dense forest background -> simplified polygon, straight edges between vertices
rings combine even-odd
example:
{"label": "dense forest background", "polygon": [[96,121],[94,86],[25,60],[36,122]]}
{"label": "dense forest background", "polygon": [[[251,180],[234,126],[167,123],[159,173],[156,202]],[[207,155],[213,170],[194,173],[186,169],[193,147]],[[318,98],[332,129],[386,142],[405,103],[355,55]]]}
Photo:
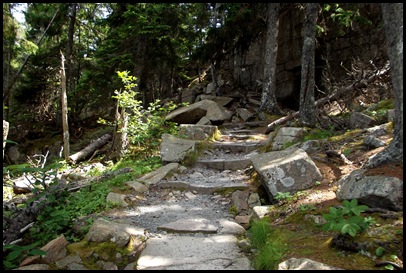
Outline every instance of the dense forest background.
{"label": "dense forest background", "polygon": [[[159,99],[164,103],[169,101],[182,102],[182,93],[196,84],[216,83],[216,95],[223,95],[237,90],[242,94],[263,92],[264,72],[266,65],[267,25],[270,21],[272,5],[265,3],[76,3],[28,3],[24,12],[25,22],[21,24],[13,17],[13,11],[23,4],[3,2],[3,116],[10,124],[10,139],[20,143],[27,140],[42,138],[47,131],[62,135],[61,76],[62,58],[65,70],[69,129],[72,141],[81,134],[81,130],[98,125],[97,120],[101,118],[114,122],[116,102],[112,97],[116,90],[121,90],[122,83],[116,72],[126,71],[137,79],[135,89],[138,98],[144,107]],[[341,87],[364,78],[366,74],[384,67],[387,61],[381,8],[379,4],[325,4],[317,6],[315,56],[315,99],[331,94]],[[279,34],[277,38],[276,77],[275,95],[279,106],[286,111],[299,109],[303,36],[303,26],[308,13],[303,4],[280,4],[277,12]],[[378,101],[392,96],[387,86],[382,86]],[[266,112],[272,113],[273,109],[261,107]],[[222,80],[227,83],[221,86],[217,83]]]}

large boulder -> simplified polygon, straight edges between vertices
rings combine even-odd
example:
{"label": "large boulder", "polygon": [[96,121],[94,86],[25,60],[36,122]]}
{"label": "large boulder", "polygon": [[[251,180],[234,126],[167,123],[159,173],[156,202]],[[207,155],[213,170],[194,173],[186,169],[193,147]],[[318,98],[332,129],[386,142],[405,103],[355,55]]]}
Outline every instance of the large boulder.
{"label": "large boulder", "polygon": [[132,225],[121,223],[114,222],[101,218],[95,220],[86,236],[85,236],[84,240],[90,242],[98,242],[98,243],[111,241],[115,243],[118,247],[123,248],[128,244],[131,235],[143,237],[144,235],[144,229],[136,227]]}
{"label": "large boulder", "polygon": [[166,116],[166,120],[172,121],[181,124],[196,124],[202,117],[206,116],[210,120],[212,124],[221,125],[229,117],[224,112],[218,105],[216,102],[209,100],[203,100],[187,106],[185,106],[180,108],[173,111]]}
{"label": "large boulder", "polygon": [[346,200],[357,199],[359,203],[364,204],[372,208],[380,208],[398,211],[403,210],[403,181],[395,177],[383,176],[366,176],[366,169],[358,169],[343,177],[339,180],[336,194],[338,200]]}
{"label": "large boulder", "polygon": [[181,139],[169,134],[162,134],[162,140],[160,148],[160,152],[161,158],[164,164],[172,162],[176,162],[180,163],[188,154],[195,151],[195,141],[187,139]]}
{"label": "large boulder", "polygon": [[262,183],[267,191],[272,201],[278,192],[287,192],[293,194],[301,190],[307,189],[313,186],[316,181],[321,180],[322,176],[318,168],[305,151],[299,148],[295,148],[282,151],[277,151],[260,154],[253,156],[251,159],[253,166],[259,175]]}

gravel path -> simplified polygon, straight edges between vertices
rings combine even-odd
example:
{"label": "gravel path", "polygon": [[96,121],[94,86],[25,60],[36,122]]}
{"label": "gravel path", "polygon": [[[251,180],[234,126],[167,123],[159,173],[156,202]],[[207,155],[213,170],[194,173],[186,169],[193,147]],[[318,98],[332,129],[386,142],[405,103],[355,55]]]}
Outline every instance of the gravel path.
{"label": "gravel path", "polygon": [[[220,170],[209,168],[198,164],[194,167],[189,168],[168,178],[163,179],[155,185],[150,187],[143,200],[138,201],[136,206],[123,208],[108,217],[114,221],[121,221],[133,224],[146,230],[148,238],[146,247],[140,255],[137,265],[137,269],[221,269],[231,269],[248,270],[253,269],[247,256],[237,245],[237,237],[245,234],[244,228],[235,222],[234,215],[229,212],[232,205],[232,191],[230,187],[241,187],[245,189],[249,187],[249,175],[245,174],[247,170]],[[217,146],[213,149],[206,151],[200,159],[208,160],[223,159],[240,159],[251,153],[258,140],[252,139],[235,138],[225,133],[219,143],[225,143],[225,146],[237,143],[244,145],[252,146],[248,148],[222,148]]]}

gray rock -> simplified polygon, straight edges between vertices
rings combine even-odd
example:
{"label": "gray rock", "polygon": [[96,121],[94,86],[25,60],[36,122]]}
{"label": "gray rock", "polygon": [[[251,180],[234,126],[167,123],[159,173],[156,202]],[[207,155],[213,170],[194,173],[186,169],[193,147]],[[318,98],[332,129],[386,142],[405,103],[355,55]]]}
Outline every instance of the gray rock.
{"label": "gray rock", "polygon": [[269,210],[271,206],[255,206],[253,207],[253,211],[252,218],[254,219],[258,219],[262,218],[267,215],[266,214],[270,212]]}
{"label": "gray rock", "polygon": [[366,169],[358,169],[343,177],[338,182],[338,186],[336,194],[339,200],[348,200],[357,199],[359,203],[364,204],[372,208],[380,208],[398,211],[403,210],[403,181],[395,177],[379,176],[365,176]]}
{"label": "gray rock", "polygon": [[95,220],[89,231],[86,235],[84,239],[91,242],[102,242],[111,241],[115,242],[117,246],[122,248],[127,245],[128,241],[129,241],[130,235],[144,235],[144,230],[140,228],[137,228],[131,225],[125,224],[117,223],[100,218]]}
{"label": "gray rock", "polygon": [[251,158],[254,168],[258,173],[265,188],[270,196],[271,200],[279,192],[289,192],[291,195],[300,190],[311,188],[317,180],[321,180],[322,176],[319,170],[315,164],[310,158],[304,150],[300,149],[288,149],[283,151],[278,151],[260,154]]}
{"label": "gray rock", "polygon": [[169,163],[151,172],[146,174],[140,178],[137,178],[137,181],[141,182],[148,186],[150,185],[154,185],[167,176],[181,169],[182,166],[178,163]]}
{"label": "gray rock", "polygon": [[181,124],[196,124],[204,115],[210,120],[212,124],[222,124],[228,118],[223,111],[216,102],[209,100],[203,100],[198,102],[197,102],[187,106],[182,107],[173,111],[166,116],[166,120],[172,121]]}
{"label": "gray rock", "polygon": [[305,258],[291,258],[283,262],[278,265],[278,270],[341,270],[343,269],[327,265],[326,264],[315,261]]}
{"label": "gray rock", "polygon": [[109,192],[106,198],[106,202],[109,203],[110,203],[123,207],[127,207],[128,205],[128,204],[125,200],[125,196],[127,195],[115,193],[114,192],[110,192],[110,194]]}
{"label": "gray rock", "polygon": [[187,236],[165,235],[160,238],[150,238],[147,242],[146,247],[139,257],[137,264],[137,270],[201,270],[251,270],[253,269],[248,258],[238,249],[236,236],[230,235],[214,235],[209,237],[199,236]]}
{"label": "gray rock", "polygon": [[211,125],[205,125],[185,124],[181,124],[179,128],[179,134],[183,136],[185,136],[189,139],[194,140],[206,140],[214,137],[217,132],[218,134],[218,130],[217,126]]}
{"label": "gray rock", "polygon": [[207,220],[203,219],[179,219],[179,220],[166,224],[157,227],[158,230],[164,230],[168,232],[185,233],[203,233],[208,234],[213,233],[217,233],[218,227],[215,226],[207,222]]}
{"label": "gray rock", "polygon": [[142,194],[148,191],[148,187],[141,183],[142,182],[134,181],[130,181],[126,182],[127,185],[134,189],[136,193],[138,193]]}
{"label": "gray rock", "polygon": [[369,135],[365,137],[364,141],[364,145],[368,147],[375,148],[382,147],[386,145],[385,142],[374,136],[370,135]]}
{"label": "gray rock", "polygon": [[272,141],[272,149],[273,151],[277,151],[282,150],[285,144],[290,143],[298,142],[300,140],[304,133],[304,129],[302,128],[290,127],[283,127],[278,130],[278,131],[276,135],[272,140],[271,135],[267,142]]}
{"label": "gray rock", "polygon": [[370,127],[376,125],[376,120],[373,118],[365,114],[357,112],[352,112],[349,122],[349,127],[354,129],[359,128],[365,128]]}
{"label": "gray rock", "polygon": [[170,163],[172,162],[179,163],[184,160],[187,155],[195,151],[195,141],[191,140],[178,138],[169,134],[163,134],[160,149],[161,158],[164,163]]}

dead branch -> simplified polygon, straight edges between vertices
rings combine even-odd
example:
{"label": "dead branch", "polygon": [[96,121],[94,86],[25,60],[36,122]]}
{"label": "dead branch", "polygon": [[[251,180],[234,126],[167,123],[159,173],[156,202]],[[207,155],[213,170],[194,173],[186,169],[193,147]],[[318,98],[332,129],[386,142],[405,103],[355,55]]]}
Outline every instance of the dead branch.
{"label": "dead branch", "polygon": [[86,158],[90,155],[94,153],[95,151],[103,146],[109,142],[112,137],[112,135],[110,134],[106,134],[94,141],[89,145],[80,151],[68,157],[75,163]]}

